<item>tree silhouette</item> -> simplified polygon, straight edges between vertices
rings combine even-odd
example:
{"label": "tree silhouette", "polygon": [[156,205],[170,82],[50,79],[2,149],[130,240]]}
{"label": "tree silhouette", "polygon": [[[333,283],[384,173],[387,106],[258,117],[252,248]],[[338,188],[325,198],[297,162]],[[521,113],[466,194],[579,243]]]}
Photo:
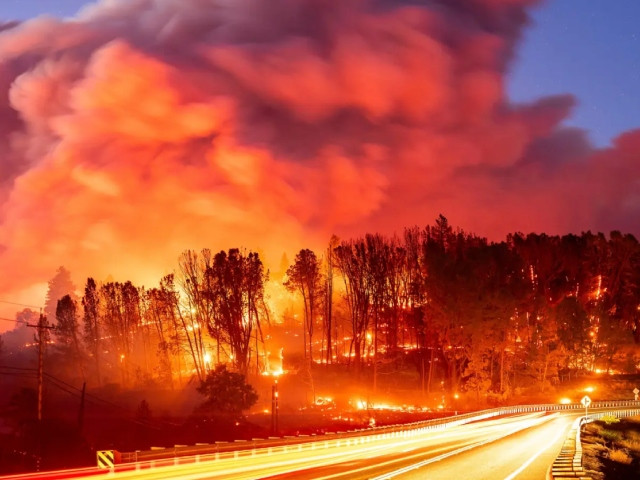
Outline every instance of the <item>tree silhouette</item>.
{"label": "tree silhouette", "polygon": [[204,413],[220,416],[229,416],[235,418],[239,417],[243,411],[248,409],[256,403],[258,396],[252,386],[246,383],[245,377],[242,373],[228,371],[225,364],[215,366],[217,367],[208,373],[205,379],[196,390],[207,398],[205,402],[199,406],[198,411]]}
{"label": "tree silhouette", "polygon": [[82,303],[84,314],[84,340],[93,359],[94,363],[97,383],[101,383],[100,367],[101,357],[101,336],[102,334],[100,325],[99,312],[100,298],[96,283],[93,278],[88,278],[85,288],[84,295],[82,298]]}
{"label": "tree silhouette", "polygon": [[308,249],[302,249],[296,256],[294,264],[289,267],[286,272],[287,280],[283,283],[287,289],[292,292],[298,292],[302,296],[304,308],[304,324],[305,354],[310,365],[313,361],[313,357],[312,350],[316,307],[319,306],[322,290],[320,269],[320,265],[314,252]]}
{"label": "tree silhouette", "polygon": [[244,253],[237,249],[231,249],[227,252],[222,251],[215,255],[211,264],[205,269],[203,283],[206,287],[203,291],[206,301],[206,308],[211,309],[212,315],[206,326],[210,334],[230,348],[230,358],[238,370],[243,373],[247,373],[251,357],[251,346],[252,334],[256,344],[255,352],[257,361],[259,341],[263,343],[261,321],[267,315],[264,299],[264,284],[268,278],[258,254],[254,252]]}
{"label": "tree silhouette", "polygon": [[75,293],[75,286],[72,281],[70,272],[62,266],[58,268],[54,277],[49,280],[48,285],[48,290],[46,296],[44,311],[45,315],[51,320],[55,318],[56,314],[57,301],[66,295],[70,296],[73,301],[77,300],[77,297]]}
{"label": "tree silhouette", "polygon": [[81,377],[84,381],[84,357],[82,348],[80,342],[77,302],[72,299],[70,295],[66,295],[57,302],[56,313],[56,324],[54,332],[57,339],[57,349],[62,355],[63,360],[71,361],[79,371]]}

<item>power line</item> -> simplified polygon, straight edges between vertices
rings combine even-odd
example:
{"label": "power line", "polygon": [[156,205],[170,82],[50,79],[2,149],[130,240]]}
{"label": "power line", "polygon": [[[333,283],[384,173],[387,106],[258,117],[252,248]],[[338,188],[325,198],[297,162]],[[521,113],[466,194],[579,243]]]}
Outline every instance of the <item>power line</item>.
{"label": "power line", "polygon": [[[26,304],[4,300],[0,299],[0,303],[30,308],[35,309],[42,310],[43,307]],[[21,324],[25,324],[28,322],[24,321],[21,321],[13,319],[6,318],[4,317],[0,317],[0,321],[4,321],[16,323]]]}
{"label": "power line", "polygon": [[32,308],[40,309],[42,308],[41,306],[37,306],[31,305],[15,302],[8,301],[4,300],[0,300],[0,303],[8,304],[12,305],[25,307]]}
{"label": "power line", "polygon": [[36,371],[36,369],[35,368],[17,367],[6,365],[0,365],[0,368],[11,369],[11,370],[30,371]]}
{"label": "power line", "polygon": [[[70,390],[76,390],[82,392],[79,388],[69,384],[49,374],[45,373],[46,380],[48,380],[52,385],[69,394],[75,397],[80,397],[82,396]],[[129,414],[130,410],[127,408],[113,403],[90,394],[86,394],[87,398],[87,401],[98,405],[101,403],[112,407],[113,408],[123,411]],[[152,421],[147,421],[135,418],[130,418],[126,417],[121,417],[122,420],[131,423],[152,428],[156,430],[161,430],[158,426],[154,425]]]}
{"label": "power line", "polygon": [[[81,392],[82,389],[70,384],[59,378],[47,372],[43,372],[43,376],[48,377],[48,380],[54,383],[56,382],[74,390]],[[128,408],[109,401],[92,394],[88,393],[85,395],[88,397],[94,398],[96,402],[101,402],[112,407],[123,410],[128,410]],[[0,369],[4,369],[17,370],[23,372],[37,372],[36,368],[19,367],[15,367],[6,365],[0,365]]]}
{"label": "power line", "polygon": [[[124,411],[129,413],[129,408],[123,406],[101,398],[95,395],[89,393],[85,393],[88,400],[96,404],[101,403],[116,409]],[[62,380],[50,374],[45,372],[44,375],[49,381],[59,388],[71,394],[77,396],[81,396],[72,392],[56,384],[61,384],[71,389],[81,392],[81,389]],[[145,424],[144,421],[137,420],[133,420],[134,423]],[[168,422],[162,422],[168,424]]]}
{"label": "power line", "polygon": [[[81,389],[62,380],[44,371],[43,375],[50,384],[71,395],[79,398],[81,395],[73,391],[81,392]],[[0,369],[16,370],[16,372],[4,372],[0,371],[0,375],[19,376],[17,375],[29,376],[33,378],[37,376],[37,368],[16,367],[5,365],[0,365]],[[87,400],[97,405],[102,404],[109,407],[129,413],[129,408],[122,406],[89,393],[86,393]],[[132,419],[124,417],[123,420],[158,429],[152,422],[137,419]],[[160,420],[160,422],[170,426],[172,423]]]}
{"label": "power line", "polygon": [[19,376],[31,378],[36,378],[36,374],[35,373],[21,372],[6,372],[0,371],[0,375],[11,376]]}
{"label": "power line", "polygon": [[1,317],[0,316],[0,321],[4,321],[17,323],[22,324],[26,324],[26,322],[24,321],[20,321],[18,320]]}

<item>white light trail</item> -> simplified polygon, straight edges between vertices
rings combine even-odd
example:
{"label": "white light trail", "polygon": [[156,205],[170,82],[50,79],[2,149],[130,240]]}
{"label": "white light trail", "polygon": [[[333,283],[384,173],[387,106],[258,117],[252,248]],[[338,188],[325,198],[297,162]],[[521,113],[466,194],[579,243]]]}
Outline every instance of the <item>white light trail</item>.
{"label": "white light trail", "polygon": [[[370,480],[387,480],[407,473],[425,466],[464,452],[496,441],[525,429],[548,421],[557,416],[557,413],[550,416],[532,420],[516,427],[497,437],[493,437],[479,442],[473,443],[449,452],[422,461],[377,477],[374,477]],[[385,464],[377,464],[379,466]]]}
{"label": "white light trail", "polygon": [[539,456],[545,451],[553,445],[564,433],[566,429],[562,427],[557,433],[553,439],[541,449],[537,452],[524,463],[520,467],[504,479],[506,480],[512,480],[523,471]]}

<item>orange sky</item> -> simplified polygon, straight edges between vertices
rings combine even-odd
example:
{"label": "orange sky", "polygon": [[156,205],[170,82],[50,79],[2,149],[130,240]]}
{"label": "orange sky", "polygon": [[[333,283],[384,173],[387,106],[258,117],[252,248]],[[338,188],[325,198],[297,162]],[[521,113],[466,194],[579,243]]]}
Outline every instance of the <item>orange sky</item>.
{"label": "orange sky", "polygon": [[[583,131],[561,127],[575,102],[569,94],[543,99],[528,105],[513,105],[504,93],[505,76],[526,21],[530,0],[470,0],[466,2],[343,1],[305,0],[210,2],[187,0],[172,2],[118,0],[98,3],[74,20],[39,19],[0,28],[0,218],[0,299],[39,305],[44,302],[44,285],[63,264],[81,287],[87,276],[131,281],[149,286],[176,267],[178,255],[185,249],[245,247],[263,252],[268,264],[277,267],[284,250],[292,256],[300,247],[323,248],[332,233],[345,237],[370,231],[393,232],[412,225],[426,225],[442,212],[455,225],[499,241],[510,231],[561,233],[615,229],[640,234],[639,161],[640,131],[627,132],[608,150],[594,150]],[[0,316],[13,316],[15,307],[0,304]]]}

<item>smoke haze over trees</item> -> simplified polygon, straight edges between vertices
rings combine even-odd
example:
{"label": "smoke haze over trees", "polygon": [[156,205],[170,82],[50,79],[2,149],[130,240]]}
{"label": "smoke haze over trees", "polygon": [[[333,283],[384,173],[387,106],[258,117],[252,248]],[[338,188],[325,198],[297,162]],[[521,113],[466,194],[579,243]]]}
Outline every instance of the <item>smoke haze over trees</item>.
{"label": "smoke haze over trees", "polygon": [[[607,371],[634,372],[640,364],[636,349],[640,341],[640,245],[632,235],[613,232],[608,236],[587,232],[580,235],[510,234],[505,241],[497,243],[453,227],[441,215],[432,226],[407,228],[401,237],[375,234],[339,241],[333,238],[329,250],[337,277],[331,299],[333,330],[327,330],[323,306],[327,301],[327,251],[320,256],[307,249],[300,250],[283,280],[269,280],[257,253],[234,249],[217,253],[186,251],[179,259],[178,287],[173,273],[161,279],[158,287],[149,289],[126,282],[97,283],[89,277],[80,303],[66,295],[57,302],[54,352],[58,357],[57,365],[72,382],[89,379],[92,384],[116,382],[128,387],[156,382],[179,389],[194,377],[203,383],[215,366],[225,365],[243,374],[267,374],[272,372],[272,352],[285,346],[291,359],[299,352],[306,358],[300,368],[309,376],[333,364],[341,365],[376,391],[380,375],[403,371],[414,371],[413,389],[430,392],[438,381],[448,391],[491,392],[504,398],[525,390],[542,392],[566,376],[581,372]],[[304,290],[303,301],[292,305],[301,314],[287,321],[287,302],[270,298],[266,291],[286,290],[292,298]],[[273,335],[284,328],[288,332],[276,344]]]}

